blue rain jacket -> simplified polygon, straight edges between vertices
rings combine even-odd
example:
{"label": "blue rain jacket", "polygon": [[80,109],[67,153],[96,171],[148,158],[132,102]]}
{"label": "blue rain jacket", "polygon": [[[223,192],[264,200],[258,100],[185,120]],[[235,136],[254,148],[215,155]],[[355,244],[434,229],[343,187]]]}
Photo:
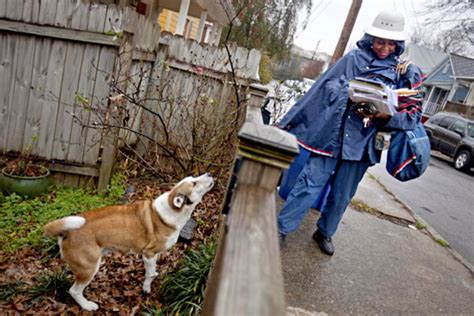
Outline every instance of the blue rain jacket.
{"label": "blue rain jacket", "polygon": [[372,165],[380,161],[380,151],[375,149],[375,137],[378,130],[413,130],[421,117],[421,107],[405,109],[394,114],[386,124],[375,121],[365,128],[362,119],[351,110],[348,93],[348,82],[356,77],[364,77],[380,81],[392,88],[417,88],[422,82],[422,72],[418,67],[412,64],[403,76],[397,76],[396,67],[399,62],[399,56],[404,50],[404,43],[400,41],[394,53],[385,59],[379,59],[371,48],[373,37],[367,34],[357,43],[358,48],[352,50],[326,71],[304,96],[294,105],[278,124],[280,128],[284,129],[296,136],[300,145],[305,149],[314,153],[346,160],[359,161],[363,159],[368,159]]}

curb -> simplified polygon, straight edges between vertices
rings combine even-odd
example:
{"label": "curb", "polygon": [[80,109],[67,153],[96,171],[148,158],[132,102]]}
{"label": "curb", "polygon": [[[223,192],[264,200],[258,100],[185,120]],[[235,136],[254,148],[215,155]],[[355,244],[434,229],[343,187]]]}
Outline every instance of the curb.
{"label": "curb", "polygon": [[420,216],[416,214],[412,208],[405,203],[399,198],[394,193],[387,189],[387,187],[382,184],[376,176],[373,176],[373,178],[383,189],[385,191],[389,194],[406,209],[415,220],[425,226],[424,230],[428,233],[428,234],[434,241],[441,240],[446,241],[446,246],[441,246],[445,249],[457,260],[468,269],[470,273],[474,276],[474,266],[467,261],[464,257],[451,247],[447,241],[433,228],[424,220]]}

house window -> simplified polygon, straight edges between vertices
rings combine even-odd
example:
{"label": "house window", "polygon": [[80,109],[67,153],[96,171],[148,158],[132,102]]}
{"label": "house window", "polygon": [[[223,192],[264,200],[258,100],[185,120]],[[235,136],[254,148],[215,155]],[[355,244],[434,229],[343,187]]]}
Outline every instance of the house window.
{"label": "house window", "polygon": [[448,91],[433,87],[434,90],[429,101],[430,102],[436,104],[442,105],[444,102],[448,94]]}
{"label": "house window", "polygon": [[439,96],[441,90],[439,88],[433,87],[433,91],[430,97],[429,102],[431,102],[435,103]]}
{"label": "house window", "polygon": [[469,88],[468,88],[464,86],[460,85],[457,89],[452,99],[453,102],[461,103],[465,103],[464,102],[469,91]]}
{"label": "house window", "polygon": [[425,95],[428,96],[430,95],[433,88],[432,86],[428,86],[426,87],[425,88]]}

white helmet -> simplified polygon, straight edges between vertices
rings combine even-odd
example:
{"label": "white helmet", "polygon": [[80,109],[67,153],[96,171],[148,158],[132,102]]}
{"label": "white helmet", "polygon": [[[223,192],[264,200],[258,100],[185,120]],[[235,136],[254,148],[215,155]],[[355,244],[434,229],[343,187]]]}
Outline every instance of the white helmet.
{"label": "white helmet", "polygon": [[368,27],[364,32],[368,34],[377,37],[392,40],[399,41],[404,41],[407,37],[404,31],[404,18],[402,14],[396,11],[381,11],[375,18],[371,26]]}

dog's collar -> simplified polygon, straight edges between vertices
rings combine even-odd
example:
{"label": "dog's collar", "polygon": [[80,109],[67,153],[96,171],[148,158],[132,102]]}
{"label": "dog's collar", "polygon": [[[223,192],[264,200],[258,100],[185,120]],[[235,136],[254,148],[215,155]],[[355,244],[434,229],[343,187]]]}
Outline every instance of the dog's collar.
{"label": "dog's collar", "polygon": [[172,229],[176,229],[176,226],[167,222],[156,208],[155,209],[154,203],[151,203],[152,210],[153,210],[158,217],[159,220],[167,227]]}

